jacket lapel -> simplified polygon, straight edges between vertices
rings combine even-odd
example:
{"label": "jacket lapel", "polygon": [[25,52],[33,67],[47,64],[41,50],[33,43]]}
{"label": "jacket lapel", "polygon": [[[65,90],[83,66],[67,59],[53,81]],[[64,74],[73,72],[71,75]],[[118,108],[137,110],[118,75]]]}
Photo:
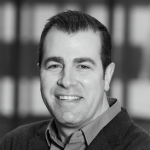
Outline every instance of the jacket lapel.
{"label": "jacket lapel", "polygon": [[133,123],[133,122],[127,113],[125,109],[121,109],[123,110],[106,126],[101,130],[92,142],[87,149],[88,150],[112,150],[111,146],[112,147],[115,147],[115,145],[120,145],[123,141],[125,135],[129,128]]}
{"label": "jacket lapel", "polygon": [[101,131],[97,136],[88,147],[86,150],[112,150],[110,147],[108,142],[103,131]]}
{"label": "jacket lapel", "polygon": [[122,144],[122,143],[127,132],[130,127],[133,123],[132,119],[129,116],[126,110],[122,108],[121,112],[103,129],[106,137],[108,141],[109,144],[112,145],[118,145]]}

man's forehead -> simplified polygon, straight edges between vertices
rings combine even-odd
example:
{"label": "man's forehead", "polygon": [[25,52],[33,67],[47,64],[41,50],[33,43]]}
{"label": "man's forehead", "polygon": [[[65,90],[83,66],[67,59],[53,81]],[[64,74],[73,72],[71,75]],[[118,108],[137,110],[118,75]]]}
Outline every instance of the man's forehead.
{"label": "man's forehead", "polygon": [[[58,29],[54,29],[50,31],[45,43],[44,48],[45,57],[49,57],[47,56],[54,57],[61,57],[65,59],[68,57],[70,57],[72,62],[74,58],[76,61],[73,62],[80,62],[78,61],[82,59],[78,59],[79,58],[90,58],[94,60],[93,57],[97,56],[100,58],[99,56],[101,47],[101,43],[99,39],[99,34],[95,33],[91,30],[84,31],[80,31],[76,33],[69,34],[63,31],[57,30]],[[90,62],[88,59],[83,59],[81,60],[87,60]],[[94,64],[93,62],[92,64]]]}
{"label": "man's forehead", "polygon": [[[85,48],[86,45],[90,47],[93,45],[93,46],[98,45],[99,45],[99,51],[101,48],[101,38],[100,33],[96,32],[95,33],[92,29],[84,30],[80,30],[74,33],[68,33],[68,32],[56,29],[51,29],[47,34],[45,38],[43,47],[44,49],[46,45],[51,46],[55,43],[55,46],[60,46],[61,44],[64,45],[64,42],[68,41],[67,45],[70,46],[70,44],[74,41],[82,46],[84,46]],[[64,40],[65,39],[67,40]]]}

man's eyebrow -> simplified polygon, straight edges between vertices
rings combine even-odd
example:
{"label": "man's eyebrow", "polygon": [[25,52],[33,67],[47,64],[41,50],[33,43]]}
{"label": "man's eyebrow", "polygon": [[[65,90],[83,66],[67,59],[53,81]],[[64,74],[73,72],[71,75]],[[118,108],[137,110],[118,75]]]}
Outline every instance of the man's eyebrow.
{"label": "man's eyebrow", "polygon": [[89,62],[94,65],[96,65],[95,61],[90,58],[84,57],[82,58],[76,58],[74,59],[74,63],[78,63]]}
{"label": "man's eyebrow", "polygon": [[45,60],[44,64],[45,66],[48,62],[52,61],[57,62],[59,63],[64,64],[64,62],[63,58],[59,57],[49,57]]}

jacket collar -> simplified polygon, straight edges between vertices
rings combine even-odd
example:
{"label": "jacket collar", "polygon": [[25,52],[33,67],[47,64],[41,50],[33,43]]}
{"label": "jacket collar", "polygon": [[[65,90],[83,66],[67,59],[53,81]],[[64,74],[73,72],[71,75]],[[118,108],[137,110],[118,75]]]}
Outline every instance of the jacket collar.
{"label": "jacket collar", "polygon": [[121,144],[128,130],[133,123],[132,119],[129,116],[127,112],[123,107],[122,110],[104,129],[104,132],[106,136],[108,141],[109,141],[110,145],[112,145]]}

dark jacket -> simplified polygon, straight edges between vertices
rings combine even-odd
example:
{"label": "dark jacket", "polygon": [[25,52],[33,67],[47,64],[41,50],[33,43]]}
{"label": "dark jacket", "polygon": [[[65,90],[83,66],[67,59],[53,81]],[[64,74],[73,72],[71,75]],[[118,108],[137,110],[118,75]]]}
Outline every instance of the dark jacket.
{"label": "dark jacket", "polygon": [[[122,109],[122,111],[106,126],[100,131],[96,137],[88,147],[87,150],[150,150],[150,136],[142,129],[133,122],[127,113],[126,110]],[[32,124],[23,126],[16,129],[7,134],[3,139],[0,144],[0,150],[49,150],[45,137],[45,131],[48,125],[49,121],[43,121],[36,123]]]}

